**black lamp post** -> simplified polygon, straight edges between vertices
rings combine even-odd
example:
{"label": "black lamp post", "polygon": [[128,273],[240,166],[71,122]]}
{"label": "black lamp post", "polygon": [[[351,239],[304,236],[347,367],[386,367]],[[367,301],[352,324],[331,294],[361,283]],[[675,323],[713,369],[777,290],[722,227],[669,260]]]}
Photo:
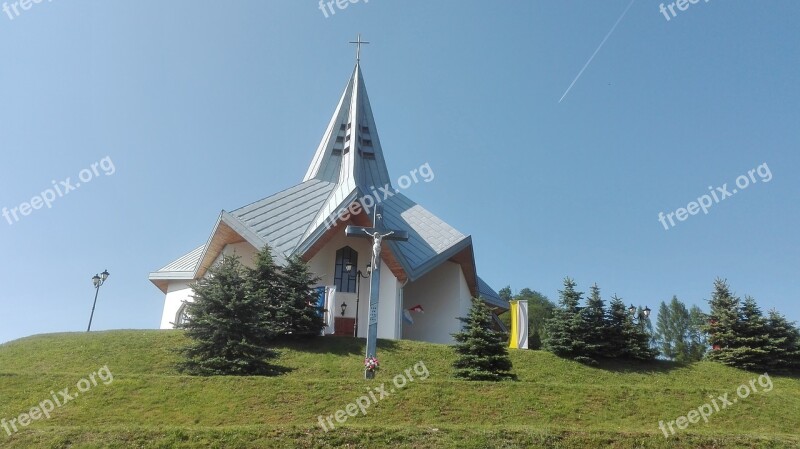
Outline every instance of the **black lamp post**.
{"label": "black lamp post", "polygon": [[87,328],[87,332],[90,332],[92,322],[98,296],[100,287],[102,286],[109,276],[111,274],[106,270],[98,275],[93,276],[92,279],[93,285],[95,286],[96,292],[92,309],[89,323]]}
{"label": "black lamp post", "polygon": [[[637,318],[639,325],[643,325],[645,319],[649,318],[651,311],[646,305],[645,308],[641,310],[641,312]],[[637,310],[637,309],[632,303],[628,310],[631,316],[634,316]]]}
{"label": "black lamp post", "polygon": [[[356,289],[357,297],[357,301],[355,317],[354,332],[354,337],[357,337],[358,323],[359,314],[360,292],[360,284],[361,278],[368,278],[371,273],[371,264],[367,263],[366,269],[367,275],[363,274],[361,270],[357,270],[355,274],[357,281]],[[349,274],[353,271],[354,267],[352,263],[348,261],[345,265],[345,272]],[[353,277],[351,274],[351,278]]]}

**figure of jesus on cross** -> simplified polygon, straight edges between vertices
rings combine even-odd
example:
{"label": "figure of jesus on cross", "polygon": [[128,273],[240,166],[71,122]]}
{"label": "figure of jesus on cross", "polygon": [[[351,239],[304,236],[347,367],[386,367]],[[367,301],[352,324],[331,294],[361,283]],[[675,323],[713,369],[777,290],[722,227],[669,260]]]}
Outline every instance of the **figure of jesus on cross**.
{"label": "figure of jesus on cross", "polygon": [[381,235],[380,232],[376,231],[372,233],[364,227],[363,230],[365,233],[373,238],[373,243],[372,266],[377,267],[377,263],[380,259],[381,245],[383,238],[394,234],[394,231],[391,231],[386,234]]}
{"label": "figure of jesus on cross", "polygon": [[[372,271],[371,269],[368,331],[366,353],[367,358],[376,356],[378,311],[380,288],[380,277],[382,240],[408,241],[408,235],[407,231],[384,229],[381,207],[376,205],[373,224],[372,228],[348,225],[345,231],[346,237],[373,238]],[[370,379],[374,378],[374,371],[365,370],[365,378]]]}

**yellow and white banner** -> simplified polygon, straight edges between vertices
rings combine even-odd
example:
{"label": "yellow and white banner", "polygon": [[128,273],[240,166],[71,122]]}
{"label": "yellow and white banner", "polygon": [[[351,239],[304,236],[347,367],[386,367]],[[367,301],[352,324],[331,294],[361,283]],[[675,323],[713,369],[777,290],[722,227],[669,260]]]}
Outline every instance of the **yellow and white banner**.
{"label": "yellow and white banner", "polygon": [[527,301],[510,301],[511,309],[510,308],[511,317],[511,327],[510,348],[515,349],[528,349],[528,306]]}

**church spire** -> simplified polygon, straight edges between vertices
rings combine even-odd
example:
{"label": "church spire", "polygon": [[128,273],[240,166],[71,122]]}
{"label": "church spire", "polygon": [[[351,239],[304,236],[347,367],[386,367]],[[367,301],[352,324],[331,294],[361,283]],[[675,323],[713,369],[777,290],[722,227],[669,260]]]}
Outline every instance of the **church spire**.
{"label": "church spire", "polygon": [[365,193],[387,184],[391,185],[369,99],[360,66],[360,46],[367,43],[359,35],[357,41],[351,42],[357,45],[357,58],[355,67],[306,174],[304,181],[315,179],[336,183],[345,195],[358,187]]}

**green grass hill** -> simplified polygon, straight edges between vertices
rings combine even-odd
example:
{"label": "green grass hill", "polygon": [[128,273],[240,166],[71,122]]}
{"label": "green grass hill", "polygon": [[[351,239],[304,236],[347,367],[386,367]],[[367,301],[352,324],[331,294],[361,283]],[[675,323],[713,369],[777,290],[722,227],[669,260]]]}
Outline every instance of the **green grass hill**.
{"label": "green grass hill", "polygon": [[[281,355],[277,362],[286,371],[277,377],[191,377],[176,373],[177,349],[187,342],[181,331],[114,331],[110,332],[40,335],[0,345],[0,419],[12,420],[66,388],[80,395],[50,412],[50,418],[36,420],[10,435],[0,426],[0,448],[348,448],[741,448],[800,448],[800,379],[770,374],[773,388],[768,393],[756,382],[759,391],[744,399],[736,397],[736,389],[760,375],[705,362],[686,367],[664,362],[644,364],[619,363],[588,367],[539,351],[515,351],[511,353],[517,381],[494,383],[453,380],[451,365],[455,354],[448,346],[406,341],[379,341],[380,370],[373,381],[362,380],[364,340],[326,337],[308,342],[283,342],[277,345]],[[726,393],[737,402],[667,438],[658,427],[659,420],[672,421]],[[389,394],[348,420],[327,432],[319,425],[319,416],[330,416],[371,392],[382,385]],[[106,366],[114,378],[107,383],[95,376],[96,385],[91,386],[88,376]],[[393,379],[408,372],[415,378],[402,388],[394,388]],[[429,376],[421,375],[412,368],[422,361]],[[78,384],[83,378],[86,391],[79,393]]]}

